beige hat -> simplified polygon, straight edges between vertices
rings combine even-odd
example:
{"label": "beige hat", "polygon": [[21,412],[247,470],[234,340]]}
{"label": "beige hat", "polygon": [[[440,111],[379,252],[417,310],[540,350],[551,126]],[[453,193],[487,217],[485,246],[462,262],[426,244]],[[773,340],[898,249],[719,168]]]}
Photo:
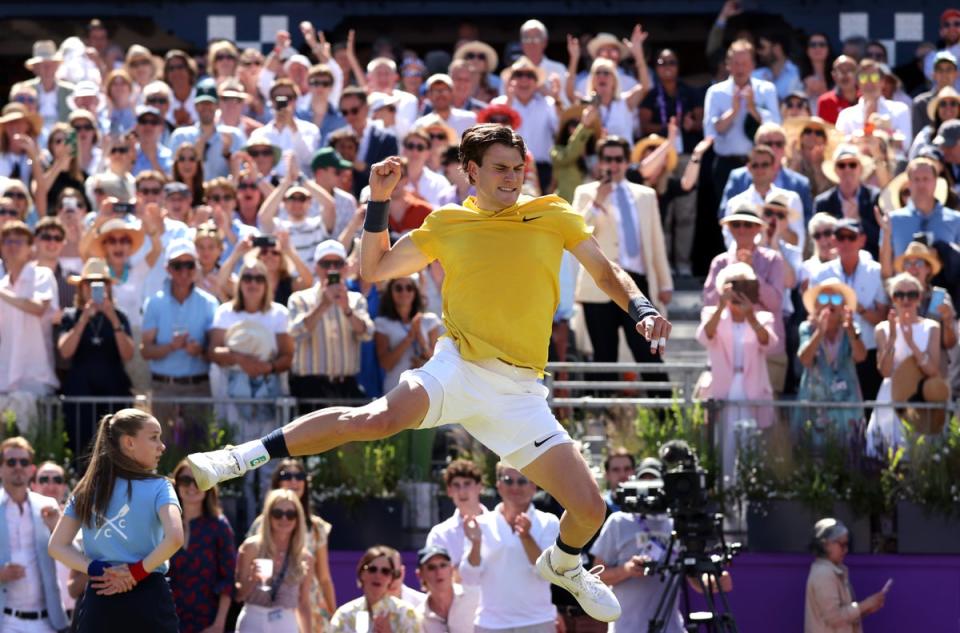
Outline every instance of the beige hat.
{"label": "beige hat", "polygon": [[[889,213],[904,206],[900,203],[900,195],[902,190],[908,186],[909,180],[907,172],[902,172],[891,180],[882,191],[878,200],[878,205],[884,213]],[[949,193],[949,187],[946,181],[943,177],[938,177],[935,189],[934,196],[941,204],[945,204]]]}
{"label": "beige hat", "polygon": [[445,122],[438,114],[434,112],[418,119],[417,130],[427,130],[441,128],[447,136],[448,142],[451,146],[459,143],[459,136],[456,131]]}
{"label": "beige hat", "polygon": [[70,285],[78,285],[84,281],[111,281],[111,275],[107,264],[104,259],[97,257],[92,257],[85,262],[80,275],[70,275],[67,280]]}
{"label": "beige hat", "polygon": [[809,314],[815,314],[816,310],[817,297],[824,291],[832,291],[838,293],[844,297],[844,305],[852,311],[856,311],[858,302],[855,291],[849,286],[836,277],[830,277],[818,284],[809,286],[802,296],[803,304]]}
{"label": "beige hat", "polygon": [[24,104],[17,102],[11,102],[3,106],[2,113],[0,117],[0,127],[9,123],[20,120],[26,120],[31,128],[30,136],[35,137],[39,135],[42,128],[42,118],[37,114],[29,110]]}
{"label": "beige hat", "polygon": [[98,229],[96,241],[91,245],[90,249],[95,257],[105,258],[105,250],[103,244],[107,236],[112,233],[120,233],[129,236],[132,242],[131,250],[131,254],[137,252],[143,244],[145,237],[142,229],[133,225],[118,217],[107,221]]}
{"label": "beige hat", "polygon": [[494,48],[484,42],[475,40],[466,43],[460,46],[456,51],[454,55],[455,60],[464,59],[468,53],[481,53],[486,59],[488,72],[493,72],[498,65],[498,56]]}
{"label": "beige hat", "polygon": [[789,199],[786,193],[781,191],[772,191],[766,197],[762,209],[770,208],[776,210],[785,211],[787,215],[787,221],[792,222],[799,219],[801,212],[789,206]]}
{"label": "beige hat", "polygon": [[521,56],[509,67],[504,70],[501,74],[501,79],[504,84],[508,84],[514,73],[520,71],[530,71],[534,72],[537,78],[537,86],[542,85],[546,79],[546,74],[544,70],[533,63],[530,59],[525,56]]}
{"label": "beige hat", "polygon": [[736,221],[753,223],[763,227],[768,224],[757,213],[756,209],[753,205],[747,204],[743,204],[736,209],[733,213],[725,216],[718,221],[721,226]]}
{"label": "beige hat", "polygon": [[587,43],[587,50],[592,58],[596,58],[600,48],[614,46],[620,50],[621,54],[621,60],[632,56],[630,49],[618,38],[613,34],[605,32],[600,32]]}
{"label": "beige hat", "polygon": [[960,94],[955,90],[953,86],[945,86],[928,102],[927,109],[927,113],[931,124],[936,118],[937,109],[941,101],[945,99],[951,99],[960,102]]}
{"label": "beige hat", "polygon": [[[637,142],[633,148],[630,158],[631,163],[641,163],[644,152],[649,148],[655,149],[667,141],[667,139],[657,134],[650,134]],[[669,147],[666,160],[666,173],[672,173],[676,167],[678,162],[678,158],[677,153],[674,147]]]}
{"label": "beige hat", "polygon": [[55,62],[59,64],[63,61],[62,57],[58,51],[55,43],[51,40],[40,40],[33,43],[32,56],[25,62],[25,66],[28,70],[32,70],[33,66],[39,63],[48,62]]}
{"label": "beige hat", "polygon": [[860,152],[857,146],[850,144],[843,144],[836,147],[830,158],[823,161],[821,169],[826,177],[833,182],[839,182],[839,178],[836,172],[835,162],[845,158],[856,158],[861,164],[861,182],[865,181],[870,178],[875,168],[874,162],[872,158]]}
{"label": "beige hat", "polygon": [[938,274],[942,268],[942,264],[938,255],[935,250],[920,242],[910,242],[904,252],[894,260],[894,268],[898,273],[904,271],[904,260],[909,258],[914,259],[919,258],[925,260],[931,269],[931,276]]}

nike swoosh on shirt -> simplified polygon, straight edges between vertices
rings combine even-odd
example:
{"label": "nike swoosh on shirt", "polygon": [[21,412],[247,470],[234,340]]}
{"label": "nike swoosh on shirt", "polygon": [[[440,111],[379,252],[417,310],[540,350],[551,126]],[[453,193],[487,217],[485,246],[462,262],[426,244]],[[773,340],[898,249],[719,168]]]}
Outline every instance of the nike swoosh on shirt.
{"label": "nike swoosh on shirt", "polygon": [[560,433],[555,433],[545,438],[538,442],[539,441],[534,441],[534,443],[535,447],[539,447]]}
{"label": "nike swoosh on shirt", "polygon": [[524,223],[538,219],[542,217],[543,216],[535,216],[533,217],[523,217],[522,220]]}

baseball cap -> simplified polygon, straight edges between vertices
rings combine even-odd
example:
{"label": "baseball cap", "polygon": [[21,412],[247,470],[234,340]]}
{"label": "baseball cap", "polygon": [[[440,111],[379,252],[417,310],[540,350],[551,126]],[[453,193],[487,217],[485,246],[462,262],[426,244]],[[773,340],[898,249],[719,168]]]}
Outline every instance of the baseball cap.
{"label": "baseball cap", "polygon": [[197,260],[197,251],[193,240],[185,238],[178,238],[171,241],[166,250],[166,261],[171,261],[183,255],[188,255]]}
{"label": "baseball cap", "polygon": [[646,474],[653,475],[658,478],[662,477],[663,464],[659,459],[652,457],[646,457],[640,463],[636,471],[636,475],[638,478]]}
{"label": "baseball cap", "polygon": [[960,18],[960,9],[952,8],[947,8],[940,16],[940,22],[944,21],[951,18]]}
{"label": "baseball cap", "polygon": [[428,89],[435,83],[440,82],[445,84],[453,90],[453,81],[449,74],[443,73],[437,73],[430,76],[425,83],[425,84]]}
{"label": "baseball cap", "polygon": [[382,108],[390,106],[396,107],[400,100],[398,96],[394,95],[390,95],[380,92],[371,92],[366,99],[371,113],[375,112]]}
{"label": "baseball cap", "polygon": [[298,64],[308,69],[313,65],[305,55],[297,53],[292,55],[285,61],[284,66],[284,70],[288,71],[291,65]]}
{"label": "baseball cap", "polygon": [[217,87],[215,81],[211,78],[206,78],[199,81],[196,85],[196,95],[194,101],[196,103],[206,102],[213,103],[218,103]]}
{"label": "baseball cap", "polygon": [[347,257],[347,253],[345,248],[338,240],[329,239],[318,244],[314,252],[314,261],[318,262],[324,257],[331,255],[336,255],[345,261]]}
{"label": "baseball cap", "polygon": [[960,120],[952,119],[941,124],[936,137],[933,140],[933,144],[939,147],[945,146],[948,147],[954,147],[960,140]]}
{"label": "baseball cap", "polygon": [[333,167],[340,169],[351,169],[353,164],[346,160],[334,149],[330,147],[324,147],[315,152],[311,160],[311,168],[314,172],[318,169]]}
{"label": "baseball cap", "polygon": [[951,63],[955,68],[959,66],[956,57],[950,51],[946,50],[941,50],[936,53],[934,59],[933,66],[934,64],[934,68],[938,62],[945,61]]}
{"label": "baseball cap", "polygon": [[189,186],[184,183],[177,181],[173,181],[165,184],[163,188],[163,192],[165,196],[168,196],[182,194],[184,195],[190,192]]}
{"label": "baseball cap", "polygon": [[858,220],[850,218],[845,218],[838,220],[834,228],[834,233],[842,231],[846,231],[854,233],[858,235],[863,232],[861,224]]}
{"label": "baseball cap", "polygon": [[290,198],[292,196],[296,194],[300,194],[308,198],[312,198],[312,193],[306,187],[300,186],[293,186],[288,188],[284,194],[284,199]]}
{"label": "baseball cap", "polygon": [[162,118],[160,111],[156,108],[152,106],[146,105],[141,105],[136,107],[135,114],[136,112],[136,118],[138,121],[142,118],[146,116],[154,116],[158,118]]}
{"label": "baseball cap", "polygon": [[424,564],[431,558],[438,555],[443,557],[450,561],[451,561],[451,557],[447,549],[441,546],[434,545],[432,546],[428,546],[418,551],[418,565],[422,566]]}

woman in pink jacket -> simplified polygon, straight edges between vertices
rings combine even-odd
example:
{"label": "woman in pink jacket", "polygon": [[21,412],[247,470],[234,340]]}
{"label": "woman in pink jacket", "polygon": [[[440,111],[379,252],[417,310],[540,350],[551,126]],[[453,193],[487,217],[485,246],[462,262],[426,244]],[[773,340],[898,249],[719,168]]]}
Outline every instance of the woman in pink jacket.
{"label": "woman in pink jacket", "polygon": [[[774,315],[766,311],[756,311],[754,305],[757,295],[757,279],[750,264],[736,262],[721,270],[715,279],[719,300],[718,306],[704,306],[696,339],[707,348],[711,370],[709,378],[702,384],[704,397],[729,401],[748,400],[773,400],[773,392],[768,374],[766,356],[776,347],[778,340],[774,330]],[[754,427],[766,428],[773,423],[773,406],[740,407],[728,402],[723,408],[717,428],[717,440],[721,446],[722,466],[725,487],[732,486],[737,478],[735,466],[740,429]]]}

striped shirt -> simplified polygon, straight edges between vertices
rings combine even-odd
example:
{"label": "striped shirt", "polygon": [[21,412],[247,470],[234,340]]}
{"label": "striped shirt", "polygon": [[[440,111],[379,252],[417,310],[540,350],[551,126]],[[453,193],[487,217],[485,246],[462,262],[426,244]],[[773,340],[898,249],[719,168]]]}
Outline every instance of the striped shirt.
{"label": "striped shirt", "polygon": [[296,292],[289,298],[290,330],[295,346],[291,373],[298,376],[319,375],[334,377],[354,376],[359,373],[361,366],[360,352],[362,343],[373,339],[374,324],[368,313],[366,299],[361,293],[348,291],[348,304],[354,315],[365,323],[365,330],[357,335],[352,330],[351,319],[336,307],[326,310],[313,330],[307,330],[305,322],[307,317],[320,301],[321,289],[318,284],[310,288]]}

